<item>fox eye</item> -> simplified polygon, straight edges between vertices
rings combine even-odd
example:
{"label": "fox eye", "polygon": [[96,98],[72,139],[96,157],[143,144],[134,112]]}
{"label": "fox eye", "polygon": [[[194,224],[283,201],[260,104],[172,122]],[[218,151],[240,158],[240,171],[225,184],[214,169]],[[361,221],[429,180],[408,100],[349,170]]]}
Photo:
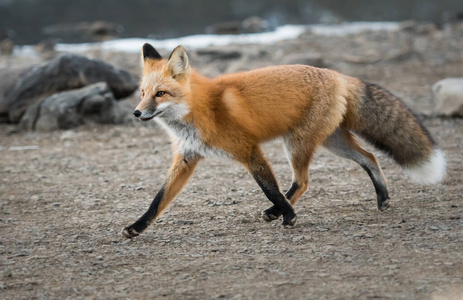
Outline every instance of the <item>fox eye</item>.
{"label": "fox eye", "polygon": [[161,97],[166,93],[163,91],[158,91],[155,96],[157,97]]}
{"label": "fox eye", "polygon": [[156,93],[156,97],[161,97],[165,95],[166,93],[167,92],[160,91]]}
{"label": "fox eye", "polygon": [[144,90],[141,90],[141,98],[143,98],[145,93],[144,94]]}

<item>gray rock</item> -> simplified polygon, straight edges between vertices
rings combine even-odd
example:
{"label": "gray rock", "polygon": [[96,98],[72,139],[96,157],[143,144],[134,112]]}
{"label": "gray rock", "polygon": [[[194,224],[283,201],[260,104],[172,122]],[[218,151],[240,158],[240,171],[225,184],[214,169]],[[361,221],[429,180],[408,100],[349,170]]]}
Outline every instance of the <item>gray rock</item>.
{"label": "gray rock", "polygon": [[463,78],[447,78],[437,82],[432,86],[434,101],[436,107],[435,111],[438,115],[442,116],[451,117],[463,117]]}
{"label": "gray rock", "polygon": [[44,99],[38,103],[34,104],[27,109],[20,123],[21,128],[28,130],[49,131],[59,129],[69,129],[85,123],[123,123],[130,115],[120,107],[116,101],[108,85],[104,82],[100,82],[83,88],[58,93]]}
{"label": "gray rock", "polygon": [[3,55],[10,55],[13,53],[14,47],[14,43],[10,38],[6,38],[1,41],[0,42],[0,53]]}
{"label": "gray rock", "polygon": [[231,49],[227,49],[216,47],[212,48],[207,48],[196,51],[196,54],[200,56],[205,56],[210,60],[221,60],[238,59],[242,57],[242,53],[240,51]]}
{"label": "gray rock", "polygon": [[8,108],[6,100],[8,94],[13,88],[20,77],[24,76],[32,67],[20,67],[16,68],[0,68],[0,79],[1,77],[0,84],[0,123],[9,122],[8,112]]}
{"label": "gray rock", "polygon": [[104,21],[95,21],[93,22],[65,23],[51,25],[42,28],[42,32],[47,36],[66,40],[77,40],[86,41],[90,40],[97,41],[107,40],[112,38],[116,36],[124,30],[122,26]]}
{"label": "gray rock", "polygon": [[238,34],[242,33],[241,23],[238,21],[229,21],[231,22],[226,22],[218,23],[211,25],[205,28],[206,33],[211,34],[219,34],[217,35],[224,34]]}
{"label": "gray rock", "polygon": [[422,23],[412,20],[408,20],[410,21],[405,21],[400,24],[399,26],[399,30],[412,34],[415,34],[426,35],[435,33],[438,30],[436,24],[432,23]]}
{"label": "gray rock", "polygon": [[269,23],[269,22],[257,16],[247,18],[241,22],[242,31],[248,33],[255,33],[262,32],[270,28]]}
{"label": "gray rock", "polygon": [[282,64],[299,64],[308,65],[321,68],[325,68],[326,66],[324,61],[322,57],[318,55],[303,53],[294,53],[296,54],[291,54],[284,57],[282,61]]}
{"label": "gray rock", "polygon": [[24,113],[29,106],[39,101],[43,98],[62,91],[79,88],[90,84],[105,81],[108,85],[117,99],[129,96],[136,89],[138,85],[134,78],[126,71],[116,69],[112,66],[100,60],[92,60],[85,57],[71,54],[65,54],[54,59],[45,64],[34,67],[17,81],[14,87],[8,94],[6,101],[10,121],[14,123],[18,123]]}
{"label": "gray rock", "polygon": [[53,57],[56,53],[55,49],[57,41],[56,39],[51,38],[47,38],[38,43],[34,48],[35,48],[35,51],[43,55],[49,57],[47,56]]}

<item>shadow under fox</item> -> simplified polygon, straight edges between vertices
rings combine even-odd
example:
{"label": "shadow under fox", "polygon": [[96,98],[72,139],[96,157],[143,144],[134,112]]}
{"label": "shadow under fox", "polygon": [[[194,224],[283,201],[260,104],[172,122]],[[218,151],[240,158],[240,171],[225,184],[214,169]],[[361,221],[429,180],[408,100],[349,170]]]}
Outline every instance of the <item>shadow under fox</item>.
{"label": "shadow under fox", "polygon": [[[223,75],[214,79],[206,78],[191,68],[186,51],[181,45],[175,48],[168,59],[163,59],[151,45],[145,44],[142,51],[143,73],[140,85],[142,98],[133,115],[144,121],[154,119],[168,131],[172,139],[174,156],[166,181],[143,216],[122,231],[123,235],[129,238],[136,236],[145,230],[162,212],[181,190],[191,176],[198,162],[205,157],[221,157],[233,159],[244,165],[273,205],[262,212],[262,219],[272,221],[283,215],[283,225],[290,227],[296,223],[296,216],[293,206],[309,187],[308,167],[316,150],[320,145],[340,156],[357,162],[370,176],[376,191],[378,208],[383,211],[390,205],[386,179],[374,155],[361,148],[353,134],[357,134],[391,156],[410,176],[412,180],[425,184],[436,183],[444,178],[446,165],[444,155],[438,148],[428,132],[401,100],[380,87],[330,70],[301,65],[274,66],[241,73]],[[284,149],[293,171],[292,185],[285,195],[282,194],[269,164],[259,147],[259,143],[281,136],[284,141]]]}

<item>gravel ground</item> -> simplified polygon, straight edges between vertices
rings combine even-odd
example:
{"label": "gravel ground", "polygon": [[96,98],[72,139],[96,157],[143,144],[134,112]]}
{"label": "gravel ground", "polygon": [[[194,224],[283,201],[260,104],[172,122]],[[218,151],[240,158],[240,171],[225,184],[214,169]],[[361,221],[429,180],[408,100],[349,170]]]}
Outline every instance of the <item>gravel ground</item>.
{"label": "gravel ground", "polygon": [[[3,299],[59,298],[96,298],[237,299],[241,298],[294,299],[419,299],[461,296],[463,284],[463,187],[462,172],[463,120],[430,119],[425,122],[448,156],[448,175],[442,184],[426,187],[410,183],[391,160],[383,155],[378,156],[390,185],[391,208],[383,213],[376,209],[374,189],[366,173],[354,163],[334,156],[324,150],[319,151],[310,168],[311,187],[297,204],[298,224],[294,229],[283,229],[279,222],[267,223],[260,219],[259,212],[270,204],[243,167],[233,161],[207,160],[200,164],[189,184],[160,219],[143,234],[132,240],[121,238],[120,230],[141,215],[164,180],[171,158],[170,145],[166,135],[158,128],[143,127],[85,126],[72,131],[45,133],[21,133],[11,126],[0,125],[2,179],[0,183],[2,234],[0,240],[1,273],[0,286]],[[265,144],[264,149],[284,190],[289,187],[291,174],[279,139]]]}

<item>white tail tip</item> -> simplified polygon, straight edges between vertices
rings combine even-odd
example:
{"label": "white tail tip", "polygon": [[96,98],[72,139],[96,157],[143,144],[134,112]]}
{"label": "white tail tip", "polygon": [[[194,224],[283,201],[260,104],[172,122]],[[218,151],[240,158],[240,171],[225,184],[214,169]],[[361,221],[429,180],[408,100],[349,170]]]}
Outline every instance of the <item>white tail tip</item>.
{"label": "white tail tip", "polygon": [[432,154],[428,160],[416,166],[405,168],[404,172],[415,182],[423,184],[433,184],[442,181],[445,175],[446,171],[446,161],[444,153],[439,149],[435,149]]}

